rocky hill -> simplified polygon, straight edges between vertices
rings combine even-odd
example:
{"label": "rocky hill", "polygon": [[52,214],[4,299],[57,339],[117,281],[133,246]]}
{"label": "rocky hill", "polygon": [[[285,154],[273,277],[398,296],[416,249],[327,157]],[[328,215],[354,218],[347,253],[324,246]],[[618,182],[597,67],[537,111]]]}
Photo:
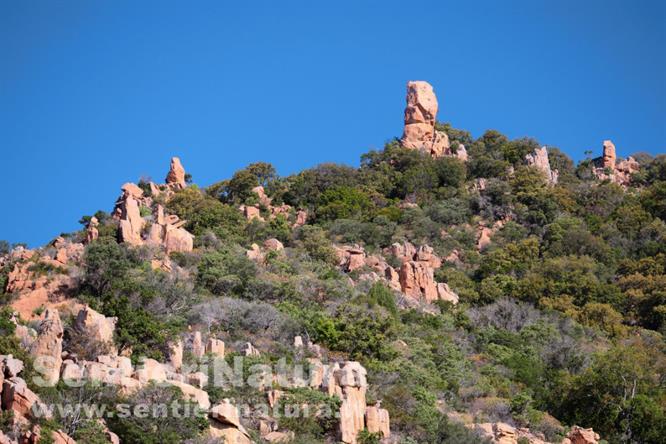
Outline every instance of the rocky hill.
{"label": "rocky hill", "polygon": [[165,182],[125,183],[112,209],[81,217],[82,230],[60,235],[44,247],[33,249],[0,243],[0,331],[0,443],[260,443],[487,443],[666,443],[666,222],[666,157],[641,154],[620,160],[610,139],[600,143],[601,156],[575,164],[561,151],[528,138],[511,140],[491,129],[475,140],[469,133],[438,121],[439,102],[430,83],[408,82],[403,136],[361,156],[360,168],[328,163],[282,178],[269,163],[256,163],[205,189],[194,185],[179,158],[172,158]]}

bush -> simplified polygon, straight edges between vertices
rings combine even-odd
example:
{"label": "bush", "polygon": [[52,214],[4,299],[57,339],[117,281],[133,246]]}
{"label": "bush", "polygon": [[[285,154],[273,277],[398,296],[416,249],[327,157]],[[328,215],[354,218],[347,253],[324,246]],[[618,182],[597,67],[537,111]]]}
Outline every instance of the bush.
{"label": "bush", "polygon": [[[194,404],[184,401],[182,394],[178,388],[172,386],[162,387],[151,384],[122,401],[123,409],[107,420],[109,428],[118,435],[122,443],[151,444],[177,444],[196,437],[209,426],[206,416],[189,416],[179,417],[169,414],[161,416],[158,406],[166,406],[170,408],[174,403],[178,405],[181,412],[186,410],[194,412]],[[134,412],[139,406],[148,406],[149,413],[146,418],[141,415],[134,415],[124,416],[123,412]]]}

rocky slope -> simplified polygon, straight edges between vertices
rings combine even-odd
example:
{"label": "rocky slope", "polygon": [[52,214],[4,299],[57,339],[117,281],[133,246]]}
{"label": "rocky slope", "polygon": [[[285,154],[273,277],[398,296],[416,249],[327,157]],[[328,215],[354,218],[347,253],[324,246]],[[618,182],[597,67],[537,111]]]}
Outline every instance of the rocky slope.
{"label": "rocky slope", "polygon": [[[9,339],[0,349],[0,381],[3,417],[0,443],[75,442],[124,442],[344,442],[463,442],[592,444],[599,442],[599,434],[570,422],[568,427],[547,412],[551,408],[565,414],[563,420],[584,418],[566,403],[577,394],[571,387],[597,364],[592,357],[628,343],[632,331],[643,349],[658,350],[655,365],[663,363],[658,320],[661,294],[654,290],[663,274],[663,227],[655,179],[661,160],[653,160],[645,175],[635,158],[618,161],[611,141],[603,141],[603,156],[580,164],[578,173],[564,157],[530,141],[508,141],[492,132],[475,141],[463,132],[437,123],[438,102],[431,84],[408,82],[403,136],[380,153],[368,153],[359,169],[325,167],[280,180],[267,164],[257,164],[203,191],[191,185],[179,158],[173,157],[164,183],[125,183],[111,213],[87,217],[84,229],[33,250],[17,246],[0,258],[4,279],[5,308],[2,329]],[[134,402],[155,390],[175,390],[178,399],[203,410],[205,420],[175,433],[156,441],[144,433],[156,423],[123,422],[117,414],[88,421],[57,412],[38,416],[56,396],[70,397],[72,386],[82,392],[82,387],[110,387],[118,401]],[[239,356],[254,365],[250,389],[218,381],[217,365],[229,364]],[[626,391],[617,424],[625,424],[639,385],[648,389],[663,367],[634,378],[632,395]],[[621,433],[643,433],[637,442],[656,442],[663,431],[643,423]],[[585,220],[585,207],[597,211],[611,192],[615,209]],[[283,357],[306,372],[273,373],[273,366]],[[289,417],[284,406],[313,411],[300,421]],[[636,232],[624,205],[643,212]],[[596,263],[608,265],[606,281],[595,282]],[[656,239],[647,248],[637,243],[638,232]],[[639,284],[645,266],[657,283]],[[623,237],[621,243],[609,226],[602,230],[604,216]],[[594,419],[611,433],[621,426]],[[580,291],[572,281],[586,274]],[[641,310],[626,306],[630,297]],[[657,402],[652,413],[664,410]],[[561,257],[575,265],[556,262]]]}

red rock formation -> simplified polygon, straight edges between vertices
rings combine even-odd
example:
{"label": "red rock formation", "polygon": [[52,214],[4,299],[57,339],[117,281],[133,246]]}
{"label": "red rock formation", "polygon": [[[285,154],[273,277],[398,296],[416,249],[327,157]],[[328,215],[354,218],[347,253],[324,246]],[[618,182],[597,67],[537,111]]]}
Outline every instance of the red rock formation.
{"label": "red rock formation", "polygon": [[87,226],[86,231],[86,239],[85,243],[89,244],[98,238],[99,234],[98,228],[99,222],[97,218],[93,216],[90,220]]}
{"label": "red rock formation", "polygon": [[438,101],[431,85],[424,81],[409,81],[407,85],[407,103],[404,115],[404,129],[401,143],[405,148],[421,150],[430,154],[434,157],[447,156],[454,156],[466,162],[468,156],[464,145],[459,145],[454,153],[451,147],[448,135],[435,129],[436,119],[438,108]]}
{"label": "red rock formation", "polygon": [[17,415],[23,417],[32,417],[32,411],[33,405],[40,402],[39,397],[28,388],[24,380],[18,376],[13,378],[5,379],[2,386],[2,409],[5,411],[12,411]]}
{"label": "red rock formation", "polygon": [[178,157],[171,157],[170,168],[165,180],[167,185],[173,188],[178,189],[182,189],[186,187],[185,171]]}
{"label": "red rock formation", "polygon": [[614,169],[616,164],[617,159],[615,146],[611,140],[604,140],[603,143],[602,166],[604,168]]}
{"label": "red rock formation", "polygon": [[334,371],[334,378],[337,389],[341,393],[342,404],[340,408],[340,437],[342,442],[351,444],[355,444],[358,433],[365,428],[366,393],[367,389],[366,372],[365,368],[355,361],[348,361],[340,368]]}
{"label": "red rock formation", "polygon": [[536,148],[534,152],[527,154],[525,158],[528,165],[533,166],[540,170],[544,175],[550,184],[557,184],[559,174],[557,170],[551,170],[547,149],[544,146],[540,148]]}
{"label": "red rock formation", "polygon": [[571,430],[565,439],[561,444],[598,444],[600,437],[592,428],[585,429],[577,426],[573,426]]}
{"label": "red rock formation", "polygon": [[234,444],[252,444],[249,435],[240,422],[238,410],[236,406],[232,405],[228,399],[224,399],[223,402],[213,407],[210,411],[209,415],[211,419],[210,430],[210,435],[215,438],[221,438],[225,443]]}
{"label": "red rock formation", "polygon": [[365,417],[366,423],[366,429],[371,433],[380,433],[382,438],[386,438],[390,437],[390,422],[388,410],[381,408],[381,404],[378,400],[375,405],[366,407]]}
{"label": "red rock formation", "polygon": [[86,334],[98,341],[104,343],[113,344],[113,340],[117,318],[115,317],[107,317],[86,306],[84,309],[80,310],[74,323],[74,327],[79,334]]}
{"label": "red rock formation", "polygon": [[35,367],[40,374],[44,382],[49,385],[53,385],[58,382],[62,363],[62,348],[63,326],[58,311],[54,309],[47,309],[45,313],[44,319],[40,322],[38,336],[32,344],[30,350],[31,355],[35,358]]}
{"label": "red rock formation", "polygon": [[134,245],[141,245],[143,242],[141,236],[141,232],[144,225],[144,220],[141,216],[139,199],[143,196],[143,191],[134,184],[128,183],[122,186],[122,193],[116,204],[116,209],[114,214],[119,220],[119,241]]}
{"label": "red rock formation", "polygon": [[593,160],[594,167],[592,172],[598,180],[607,180],[625,187],[631,183],[631,176],[635,173],[639,171],[640,167],[639,163],[633,158],[629,156],[626,160],[617,161],[615,146],[610,140],[603,141],[603,152],[602,156]]}
{"label": "red rock formation", "polygon": [[433,269],[429,267],[427,263],[416,261],[404,262],[399,271],[399,278],[402,292],[408,296],[418,300],[423,299],[427,302],[431,302],[437,299],[437,291]]}

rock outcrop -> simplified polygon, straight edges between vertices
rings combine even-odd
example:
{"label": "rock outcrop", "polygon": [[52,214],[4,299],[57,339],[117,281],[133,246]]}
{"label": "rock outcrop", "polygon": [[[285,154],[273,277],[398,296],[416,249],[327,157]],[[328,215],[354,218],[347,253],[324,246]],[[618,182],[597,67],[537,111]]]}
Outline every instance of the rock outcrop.
{"label": "rock outcrop", "polygon": [[[39,318],[38,314],[45,308],[54,306],[71,294],[76,286],[74,279],[67,275],[59,262],[45,257],[41,257],[36,261],[17,262],[7,277],[6,293],[12,293],[16,296],[11,303],[12,309],[19,314],[22,319]],[[47,266],[52,266],[54,271],[46,274],[35,273],[31,270],[35,263],[43,264]]]}
{"label": "rock outcrop", "polygon": [[117,317],[107,317],[86,306],[84,309],[80,310],[74,323],[74,327],[79,334],[85,334],[100,342],[105,343],[112,344],[117,321]]}
{"label": "rock outcrop", "polygon": [[401,143],[405,148],[421,150],[430,154],[434,157],[447,156],[455,156],[463,160],[467,160],[467,154],[464,145],[458,145],[454,151],[451,147],[448,135],[435,129],[438,106],[437,98],[431,85],[424,81],[409,81],[407,85],[406,107],[404,114],[404,129]]}
{"label": "rock outcrop", "polygon": [[520,442],[524,442],[528,444],[549,444],[541,433],[534,433],[526,428],[518,428],[503,422],[487,423],[467,424],[466,426],[474,431],[480,436],[488,440],[494,444],[517,444]]}
{"label": "rock outcrop", "polygon": [[122,193],[116,204],[116,208],[113,216],[118,218],[119,224],[118,240],[132,245],[140,245],[143,243],[141,234],[145,221],[141,215],[139,199],[143,196],[143,191],[137,186],[131,183],[126,183],[121,187]]}
{"label": "rock outcrop", "polygon": [[211,437],[222,439],[223,442],[231,444],[251,444],[251,440],[247,432],[240,422],[239,415],[237,407],[230,403],[229,399],[224,399],[223,402],[211,408],[209,414],[211,421],[209,433]]}
{"label": "rock outcrop", "polygon": [[90,220],[87,226],[86,231],[86,243],[88,244],[92,242],[98,238],[99,234],[98,230],[99,222],[97,218],[93,216]]}
{"label": "rock outcrop", "polygon": [[390,437],[390,422],[388,410],[381,408],[381,402],[377,401],[375,405],[366,407],[365,415],[366,427],[369,433],[379,433],[383,439]]}
{"label": "rock outcrop", "polygon": [[[122,193],[116,204],[114,211],[114,218],[118,220],[118,240],[134,246],[147,245],[162,246],[168,254],[175,252],[192,252],[194,241],[194,236],[183,228],[187,221],[181,221],[177,215],[166,215],[163,206],[154,202],[151,197],[145,196],[142,189],[134,184],[128,183],[122,186]],[[146,210],[152,206],[152,222],[146,234],[144,228],[148,222],[141,214],[141,206]],[[168,173],[172,180],[179,180],[178,170],[179,160],[175,165],[172,158],[172,169],[176,168],[174,174]],[[169,189],[181,187],[181,182],[168,183]],[[160,193],[159,188],[155,193]]]}
{"label": "rock outcrop", "polygon": [[31,346],[30,351],[35,360],[35,367],[41,375],[44,382],[48,385],[55,385],[59,379],[62,362],[62,349],[63,327],[58,311],[54,309],[47,309],[44,318],[40,323],[37,337]]}
{"label": "rock outcrop", "polygon": [[592,428],[582,428],[578,426],[573,426],[571,430],[565,439],[561,444],[596,444],[599,442],[600,438],[599,434],[595,433]]}
{"label": "rock outcrop", "polygon": [[536,148],[534,152],[527,154],[525,158],[528,165],[539,169],[544,175],[547,181],[551,184],[557,184],[559,173],[557,170],[552,170],[550,164],[548,156],[547,148],[544,146],[540,148]]}
{"label": "rock outcrop", "polygon": [[403,263],[397,273],[391,268],[386,268],[386,276],[390,283],[395,281],[396,273],[400,289],[404,294],[414,300],[428,302],[439,300],[445,300],[455,304],[459,301],[457,294],[451,290],[447,284],[435,282],[434,270],[441,266],[442,260],[435,254],[433,249],[426,245],[417,248],[409,242],[394,243],[388,251]]}
{"label": "rock outcrop", "polygon": [[170,168],[165,180],[167,185],[168,186],[174,189],[182,189],[186,187],[185,170],[182,165],[180,159],[177,157],[171,157]]}
{"label": "rock outcrop", "polygon": [[625,187],[631,183],[631,178],[633,174],[639,171],[640,167],[639,163],[632,157],[618,161],[617,158],[615,145],[609,140],[603,141],[603,151],[602,156],[593,160],[593,173],[596,178],[600,180],[606,180]]}

